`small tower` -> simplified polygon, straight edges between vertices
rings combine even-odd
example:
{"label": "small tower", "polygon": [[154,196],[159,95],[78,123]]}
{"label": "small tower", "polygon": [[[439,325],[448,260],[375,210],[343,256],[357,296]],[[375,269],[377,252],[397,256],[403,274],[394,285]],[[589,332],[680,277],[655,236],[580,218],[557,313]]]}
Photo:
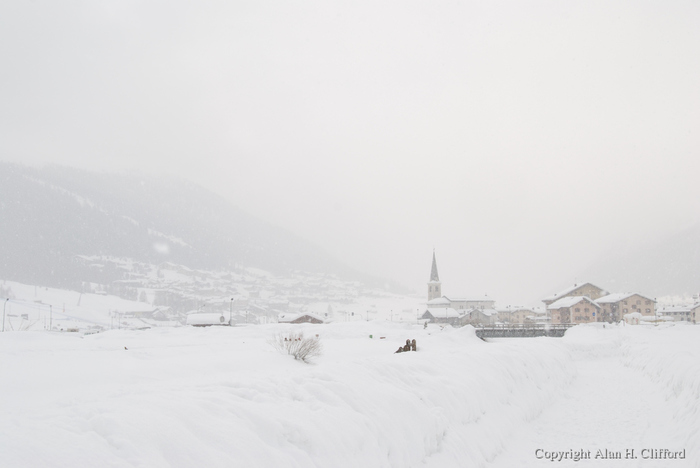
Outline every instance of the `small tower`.
{"label": "small tower", "polygon": [[435,251],[433,251],[432,267],[431,270],[430,280],[428,283],[428,301],[433,299],[442,297],[441,288],[441,281],[440,283],[436,262]]}

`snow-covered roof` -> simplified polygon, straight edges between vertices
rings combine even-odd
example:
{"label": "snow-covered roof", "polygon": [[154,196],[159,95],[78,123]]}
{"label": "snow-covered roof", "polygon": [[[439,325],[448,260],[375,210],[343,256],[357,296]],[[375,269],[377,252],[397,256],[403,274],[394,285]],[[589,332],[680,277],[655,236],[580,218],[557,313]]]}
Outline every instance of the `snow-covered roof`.
{"label": "snow-covered roof", "polygon": [[437,317],[446,318],[457,318],[462,315],[456,310],[452,308],[428,308],[427,311],[434,317],[439,318]]}
{"label": "snow-covered roof", "polygon": [[659,310],[657,309],[659,313],[688,313],[699,307],[700,307],[700,302],[692,305],[683,305],[663,307],[663,308]]}
{"label": "snow-covered roof", "polygon": [[307,316],[322,322],[326,321],[322,317],[316,314],[308,312],[303,313],[283,313],[278,316],[278,323],[289,323],[302,317]]}
{"label": "snow-covered roof", "polygon": [[600,307],[598,305],[586,296],[568,296],[560,299],[556,301],[549,305],[547,309],[552,310],[570,307],[583,301],[588,302],[596,307]]}
{"label": "snow-covered roof", "polygon": [[650,301],[657,302],[652,299],[637,293],[631,292],[625,293],[612,293],[597,299],[595,302],[598,303],[615,303],[626,299],[632,296],[637,295],[647,300],[652,300]]}
{"label": "snow-covered roof", "polygon": [[690,313],[691,311],[691,306],[670,306],[668,307],[664,307],[663,309],[659,310],[657,311],[662,314],[673,313]]}
{"label": "snow-covered roof", "polygon": [[427,302],[427,305],[439,305],[443,304],[447,305],[451,304],[451,301],[447,298],[443,296],[443,297],[433,299]]}
{"label": "snow-covered roof", "polygon": [[220,325],[228,323],[228,318],[220,313],[199,313],[197,314],[191,314],[187,316],[186,325]]}
{"label": "snow-covered roof", "polygon": [[597,288],[602,290],[603,289],[590,283],[578,283],[566,289],[552,295],[544,298],[543,301],[554,301],[561,297],[566,295],[586,285],[590,285]]}
{"label": "snow-covered roof", "polygon": [[494,300],[485,294],[484,296],[478,296],[456,297],[451,297],[449,300],[453,302],[494,302]]}
{"label": "snow-covered roof", "polygon": [[477,311],[485,315],[486,316],[493,316],[498,314],[498,311],[495,309],[485,308],[487,309],[472,309],[473,311]]}

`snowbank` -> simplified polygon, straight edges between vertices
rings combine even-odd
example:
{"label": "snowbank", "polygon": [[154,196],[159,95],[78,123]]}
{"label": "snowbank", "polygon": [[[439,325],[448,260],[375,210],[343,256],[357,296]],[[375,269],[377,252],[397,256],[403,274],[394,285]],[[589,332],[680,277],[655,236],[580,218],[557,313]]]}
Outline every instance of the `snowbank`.
{"label": "snowbank", "polygon": [[[251,467],[366,466],[370,467],[453,466],[480,466],[502,452],[513,430],[533,419],[571,381],[570,353],[562,341],[544,338],[487,344],[476,338],[470,326],[457,330],[370,321],[320,326],[278,324],[246,328],[224,327],[164,329],[137,331],[115,330],[82,338],[48,333],[7,333],[0,336],[3,373],[0,382],[0,451],[8,466],[80,466],[149,467],[232,466]],[[300,329],[311,335],[320,333],[325,353],[310,366],[275,351],[267,342],[272,335]],[[393,354],[394,350],[408,338],[417,339],[419,352]]]}
{"label": "snowbank", "polygon": [[695,466],[700,466],[700,327],[679,322],[652,327],[621,330],[625,340],[622,347],[623,361],[627,366],[640,371],[664,390],[668,404],[673,408],[677,431],[675,436],[682,446],[687,447],[687,458],[694,461]]}

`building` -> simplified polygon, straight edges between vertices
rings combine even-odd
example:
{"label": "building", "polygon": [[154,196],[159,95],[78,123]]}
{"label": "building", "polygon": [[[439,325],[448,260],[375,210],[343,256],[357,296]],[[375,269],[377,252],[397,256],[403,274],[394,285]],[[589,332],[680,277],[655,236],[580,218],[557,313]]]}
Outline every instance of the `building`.
{"label": "building", "polygon": [[542,300],[548,310],[549,306],[555,302],[565,297],[576,296],[585,296],[592,300],[595,300],[608,294],[608,292],[599,287],[589,283],[583,283],[579,284],[575,284],[571,287],[543,299]]}
{"label": "building", "polygon": [[430,280],[428,283],[428,302],[435,299],[442,297],[441,284],[438,273],[435,254],[435,251],[433,251],[432,265],[431,269]]}
{"label": "building", "polygon": [[187,316],[185,324],[198,327],[217,326],[229,326],[229,319],[221,313],[192,313]]}
{"label": "building", "polygon": [[685,321],[693,323],[698,323],[700,320],[700,301],[690,306],[675,306],[665,307],[659,310],[658,309],[659,316],[672,318],[675,321]]}
{"label": "building", "polygon": [[588,323],[597,321],[601,307],[587,296],[565,296],[549,305],[547,309],[551,319],[551,324],[573,324]]}
{"label": "building", "polygon": [[616,293],[603,296],[594,301],[601,306],[601,316],[598,321],[617,322],[623,320],[624,316],[629,313],[639,313],[643,316],[649,317],[656,315],[655,307],[656,301],[637,293]]}
{"label": "building", "polygon": [[532,308],[518,306],[514,307],[509,307],[498,310],[498,317],[499,321],[510,324],[516,324],[535,323],[539,314]]}
{"label": "building", "polygon": [[321,324],[325,321],[319,316],[315,314],[311,313],[296,314],[290,313],[285,313],[278,316],[278,323],[284,323],[299,324],[304,323]]}
{"label": "building", "polygon": [[432,265],[431,269],[430,280],[427,284],[428,286],[428,299],[426,304],[428,309],[451,308],[460,312],[460,316],[464,314],[468,311],[475,308],[484,309],[493,309],[495,306],[495,301],[486,295],[479,297],[448,297],[442,294],[440,281],[437,268],[435,252],[433,251]]}
{"label": "building", "polygon": [[495,324],[499,317],[498,311],[492,308],[472,308],[467,312],[468,318],[467,323],[474,325],[491,325]]}
{"label": "building", "polygon": [[444,308],[428,308],[420,318],[423,320],[427,320],[432,323],[442,323],[451,325],[457,327],[465,325],[468,320],[468,315],[463,312],[462,313],[452,308],[446,307]]}

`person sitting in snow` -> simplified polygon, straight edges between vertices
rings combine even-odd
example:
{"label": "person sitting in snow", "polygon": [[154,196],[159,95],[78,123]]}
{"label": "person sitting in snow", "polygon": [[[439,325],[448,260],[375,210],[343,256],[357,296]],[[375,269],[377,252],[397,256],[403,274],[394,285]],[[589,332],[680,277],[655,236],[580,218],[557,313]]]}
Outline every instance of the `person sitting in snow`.
{"label": "person sitting in snow", "polygon": [[414,339],[412,339],[411,344],[411,350],[413,351],[417,351],[417,347],[416,340]]}
{"label": "person sitting in snow", "polygon": [[403,351],[403,347],[399,346],[398,350],[394,352],[397,353],[402,353]]}
{"label": "person sitting in snow", "polygon": [[411,343],[409,338],[408,340],[407,338],[406,343],[403,348],[403,351],[406,352],[411,350]]}

